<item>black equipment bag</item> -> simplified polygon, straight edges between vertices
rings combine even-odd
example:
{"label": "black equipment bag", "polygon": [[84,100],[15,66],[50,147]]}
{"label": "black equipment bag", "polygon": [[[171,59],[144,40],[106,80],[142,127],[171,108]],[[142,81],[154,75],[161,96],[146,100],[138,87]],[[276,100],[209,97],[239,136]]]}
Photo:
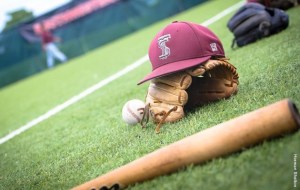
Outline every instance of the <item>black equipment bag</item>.
{"label": "black equipment bag", "polygon": [[239,9],[228,22],[227,26],[234,35],[234,39],[232,44],[232,48],[236,44],[240,47],[256,41],[259,39],[266,37],[279,32],[283,30],[288,27],[289,22],[289,18],[287,14],[282,10],[275,8],[270,8],[260,4],[256,3],[247,3]]}

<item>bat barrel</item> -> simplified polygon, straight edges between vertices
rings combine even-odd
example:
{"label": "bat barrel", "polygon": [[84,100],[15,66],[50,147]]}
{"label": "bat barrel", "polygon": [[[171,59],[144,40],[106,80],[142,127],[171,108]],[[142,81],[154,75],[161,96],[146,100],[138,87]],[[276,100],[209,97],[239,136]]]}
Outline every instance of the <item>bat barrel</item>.
{"label": "bat barrel", "polygon": [[295,104],[291,100],[285,99],[275,103],[248,113],[215,126],[204,130],[155,151],[127,164],[74,188],[74,190],[93,190],[117,189],[122,188],[135,183],[151,179],[157,176],[168,174],[191,164],[200,164],[215,158],[227,155],[234,152],[250,147],[269,139],[282,136],[286,134],[294,132],[300,128],[300,118],[298,110]]}

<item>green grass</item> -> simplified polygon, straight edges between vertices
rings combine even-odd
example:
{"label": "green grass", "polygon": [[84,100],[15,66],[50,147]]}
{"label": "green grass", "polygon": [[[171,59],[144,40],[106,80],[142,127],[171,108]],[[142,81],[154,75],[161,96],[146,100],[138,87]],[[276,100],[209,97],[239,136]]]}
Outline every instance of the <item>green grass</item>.
{"label": "green grass", "polygon": [[[290,26],[282,32],[247,46],[233,50],[230,47],[233,36],[226,27],[226,23],[232,14],[209,26],[219,37],[224,45],[226,54],[237,68],[240,76],[239,93],[230,99],[202,107],[187,115],[184,119],[177,123],[164,125],[159,136],[154,133],[155,125],[151,123],[144,131],[139,127],[128,127],[121,119],[121,110],[124,103],[133,98],[144,99],[149,84],[139,86],[135,84],[151,70],[149,62],[99,90],[54,116],[0,146],[0,189],[68,189],[136,159],[146,154],[192,134],[248,112],[285,98],[291,98],[300,108],[300,86],[299,82],[300,64],[299,48],[300,36],[300,26],[299,7],[288,11],[290,18]],[[4,88],[0,90],[0,137],[4,136],[96,83],[115,73],[145,55],[151,40],[159,29],[174,20],[187,20],[200,23],[239,1],[235,0],[225,1],[218,0],[208,2],[168,19],[164,20],[89,53],[60,66]],[[224,157],[215,159],[203,165],[191,166],[170,175],[162,176],[149,181],[131,186],[129,189],[160,189],[164,190],[185,189],[203,189],[207,190],[222,189],[253,189],[272,190],[293,189],[293,154],[298,154],[298,166],[300,149],[300,132],[267,142],[258,146]]]}

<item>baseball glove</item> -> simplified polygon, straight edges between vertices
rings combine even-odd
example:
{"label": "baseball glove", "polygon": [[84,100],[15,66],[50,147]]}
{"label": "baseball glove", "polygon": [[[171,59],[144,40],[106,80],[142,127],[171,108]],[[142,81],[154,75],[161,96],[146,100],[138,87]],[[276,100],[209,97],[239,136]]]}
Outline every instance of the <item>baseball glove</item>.
{"label": "baseball glove", "polygon": [[146,98],[146,106],[142,122],[142,126],[145,127],[145,125],[148,121],[149,117],[157,124],[156,133],[159,133],[162,124],[168,122],[174,122],[179,120],[184,117],[186,111],[206,104],[212,102],[228,98],[237,93],[239,81],[238,80],[239,77],[235,67],[229,63],[227,58],[218,58],[214,59],[211,59],[204,63],[192,68],[179,72],[157,78],[151,80]]}

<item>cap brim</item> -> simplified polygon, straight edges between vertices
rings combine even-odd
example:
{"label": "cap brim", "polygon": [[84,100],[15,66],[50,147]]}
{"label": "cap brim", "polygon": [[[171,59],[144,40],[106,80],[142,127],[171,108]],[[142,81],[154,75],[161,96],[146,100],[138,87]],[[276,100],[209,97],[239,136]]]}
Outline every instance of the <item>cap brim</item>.
{"label": "cap brim", "polygon": [[149,80],[160,77],[170,74],[187,69],[201,64],[207,61],[212,57],[210,56],[206,56],[204,57],[191,59],[179,61],[163,65],[164,66],[159,67],[154,70],[138,83],[138,85],[139,85]]}

